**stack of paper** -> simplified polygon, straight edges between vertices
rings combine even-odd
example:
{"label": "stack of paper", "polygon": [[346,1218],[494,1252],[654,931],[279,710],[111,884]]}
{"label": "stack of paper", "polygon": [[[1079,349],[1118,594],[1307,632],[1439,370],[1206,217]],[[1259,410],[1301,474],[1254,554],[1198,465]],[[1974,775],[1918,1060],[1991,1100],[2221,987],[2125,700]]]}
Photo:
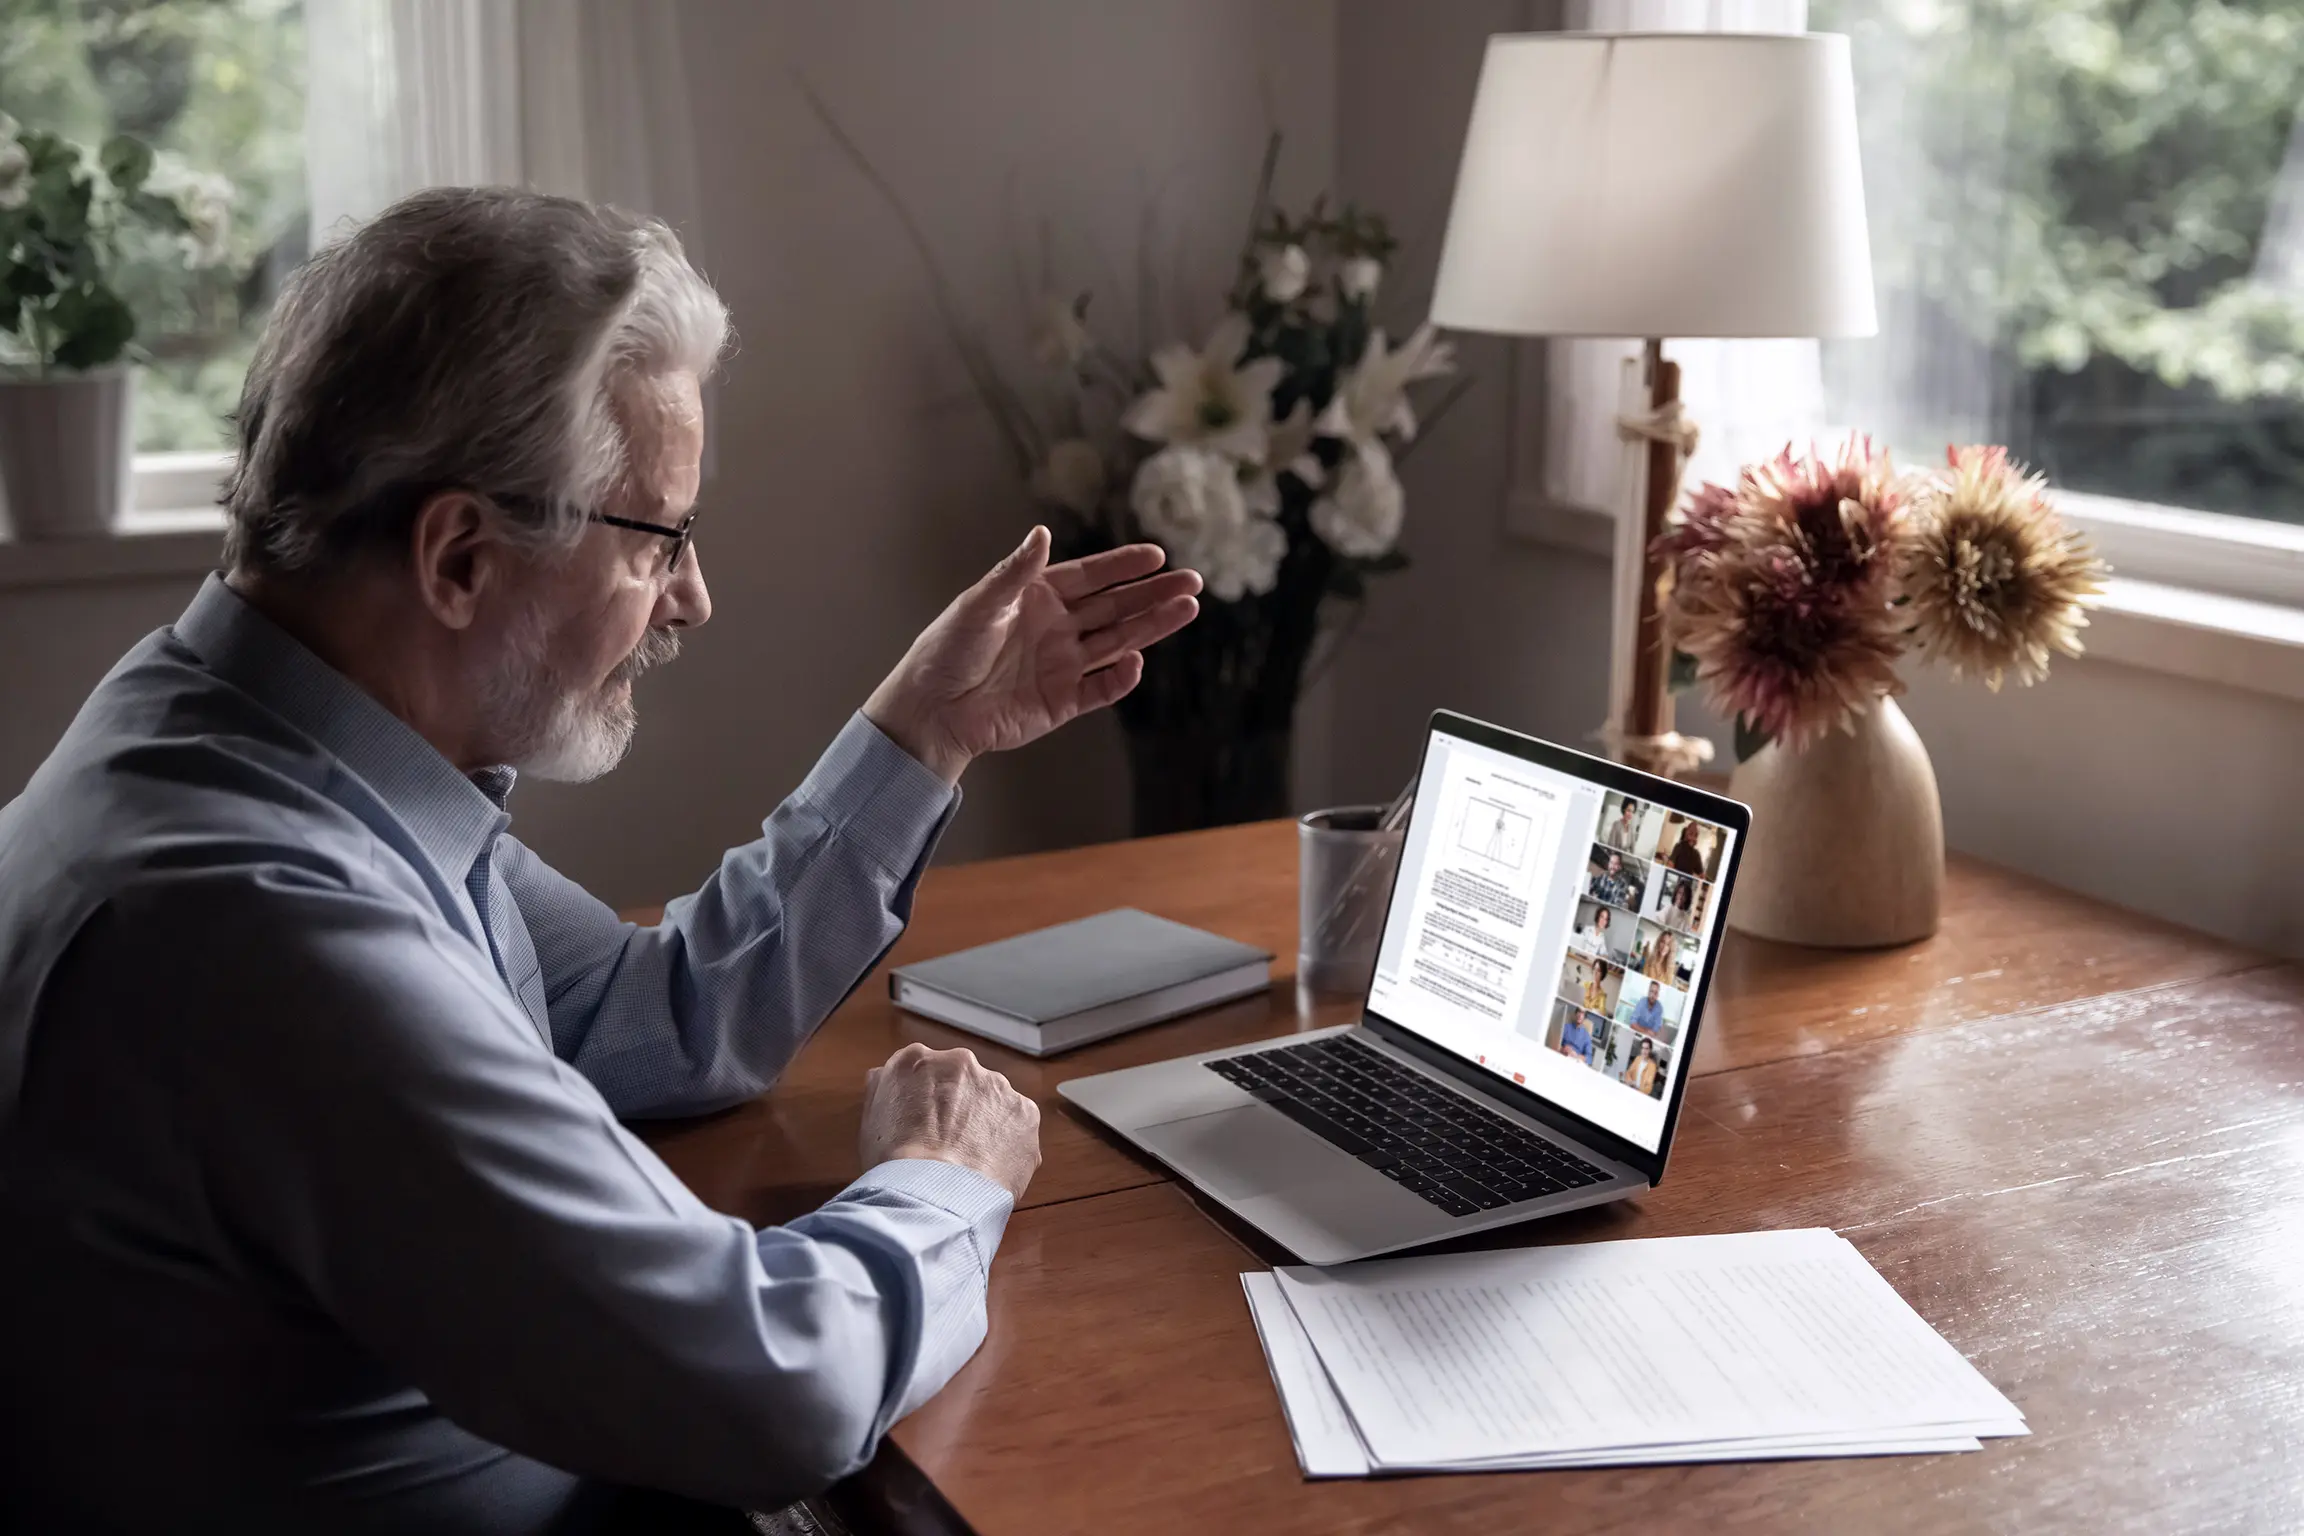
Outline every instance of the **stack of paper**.
{"label": "stack of paper", "polygon": [[1782,1232],[1625,1241],[1249,1273],[1242,1277],[1305,1474],[1317,1477],[1417,1471],[1478,1471],[1978,1450],[1980,1438],[2028,1434],[2021,1412],[1906,1304],[1853,1246],[1826,1228]]}

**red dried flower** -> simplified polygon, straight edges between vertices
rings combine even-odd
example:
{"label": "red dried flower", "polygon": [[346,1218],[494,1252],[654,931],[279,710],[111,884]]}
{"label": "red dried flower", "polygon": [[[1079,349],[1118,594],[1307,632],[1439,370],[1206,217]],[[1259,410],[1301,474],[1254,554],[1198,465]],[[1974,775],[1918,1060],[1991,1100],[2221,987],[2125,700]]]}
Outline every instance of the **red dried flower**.
{"label": "red dried flower", "polygon": [[1893,668],[1905,645],[1905,628],[1894,608],[1905,537],[1904,491],[1884,453],[1876,453],[1868,438],[1854,438],[1835,462],[1785,451],[1773,462],[1747,470],[1733,496],[1714,486],[1701,487],[1657,549],[1673,565],[1666,619],[1675,644],[1696,661],[1698,684],[1714,707],[1796,750],[1902,688]]}

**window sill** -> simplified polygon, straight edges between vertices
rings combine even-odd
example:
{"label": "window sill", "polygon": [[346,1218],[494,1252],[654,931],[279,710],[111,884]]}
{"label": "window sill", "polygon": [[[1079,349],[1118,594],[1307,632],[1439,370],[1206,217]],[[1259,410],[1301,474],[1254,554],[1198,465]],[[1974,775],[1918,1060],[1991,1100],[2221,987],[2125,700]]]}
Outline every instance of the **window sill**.
{"label": "window sill", "polygon": [[2304,703],[2304,608],[2114,576],[2084,636],[2088,657]]}
{"label": "window sill", "polygon": [[1605,510],[1555,499],[1533,491],[1515,491],[1508,496],[1505,513],[1505,531],[1518,541],[1612,559],[1615,541],[1615,517]]}
{"label": "window sill", "polygon": [[0,533],[0,591],[204,574],[219,567],[226,517],[216,501],[231,459],[220,452],[139,453],[135,462],[131,506],[108,534],[67,540],[15,541]]}
{"label": "window sill", "polygon": [[2161,506],[2057,489],[2051,496],[2056,506],[2081,529],[2117,573],[2178,589],[2223,594],[2277,607],[2304,609],[2304,525]]}
{"label": "window sill", "polygon": [[226,516],[217,507],[177,510],[136,510],[124,513],[110,536],[29,542],[0,538],[0,591],[204,574],[219,567]]}

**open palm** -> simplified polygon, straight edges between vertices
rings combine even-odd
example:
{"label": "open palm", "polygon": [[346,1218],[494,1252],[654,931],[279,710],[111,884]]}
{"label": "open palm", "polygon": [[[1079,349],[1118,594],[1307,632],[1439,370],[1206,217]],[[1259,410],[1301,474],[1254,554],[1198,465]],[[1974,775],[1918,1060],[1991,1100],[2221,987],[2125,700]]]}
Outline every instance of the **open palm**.
{"label": "open palm", "polygon": [[952,602],[920,636],[866,705],[867,718],[923,762],[953,782],[974,755],[1022,746],[1087,711],[1110,704],[1129,692],[1142,677],[1142,649],[1179,629],[1196,615],[1200,577],[1188,570],[1161,572],[1166,555],[1156,544],[1129,545],[1051,567],[1047,529],[1036,527],[1019,548]]}

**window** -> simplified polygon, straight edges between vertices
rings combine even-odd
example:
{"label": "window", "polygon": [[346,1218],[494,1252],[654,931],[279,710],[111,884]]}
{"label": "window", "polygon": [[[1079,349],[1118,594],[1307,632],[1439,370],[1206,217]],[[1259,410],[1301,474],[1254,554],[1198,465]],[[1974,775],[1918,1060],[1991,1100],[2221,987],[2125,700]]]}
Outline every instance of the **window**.
{"label": "window", "polygon": [[141,464],[140,503],[180,492],[187,462],[203,466],[189,481],[213,483],[213,454],[228,447],[228,419],[271,297],[308,250],[304,132],[306,54],[302,5],[296,0],[0,0],[0,103],[17,120],[94,145],[115,132],[133,133],[193,171],[223,175],[235,190],[229,254],[221,266],[189,272],[160,247],[127,260],[121,284],[139,318],[136,346],[145,363],[138,394],[136,444],[140,453],[175,455]]}
{"label": "window", "polygon": [[[2109,607],[2304,652],[2304,179],[2304,0],[1570,0],[1568,22],[1598,28],[1832,30],[1851,36],[1881,334],[1865,341],[1671,341],[1688,407],[1704,432],[1689,478],[1719,480],[1785,444],[1870,432],[1908,465],[1935,463],[1948,442],[2002,441],[2053,481],[2061,508],[2085,527],[2120,577]],[[1621,507],[1625,451],[1616,434],[1624,344],[1554,340],[1521,367],[1508,528],[1535,539],[1607,554],[1618,538],[1603,515]],[[2151,664],[2167,642],[2132,630],[2121,659]]]}
{"label": "window", "polygon": [[[2000,440],[2069,493],[2073,512],[2137,524],[2138,503],[2304,526],[2304,115],[2304,0],[1814,0],[1811,25],[1852,35],[1882,335],[1822,348],[1828,417],[1863,424],[1902,450],[1934,456],[1948,440]],[[2162,522],[2159,536],[2229,536],[2218,518]],[[2292,546],[2285,530],[2263,530],[2269,544]]]}

